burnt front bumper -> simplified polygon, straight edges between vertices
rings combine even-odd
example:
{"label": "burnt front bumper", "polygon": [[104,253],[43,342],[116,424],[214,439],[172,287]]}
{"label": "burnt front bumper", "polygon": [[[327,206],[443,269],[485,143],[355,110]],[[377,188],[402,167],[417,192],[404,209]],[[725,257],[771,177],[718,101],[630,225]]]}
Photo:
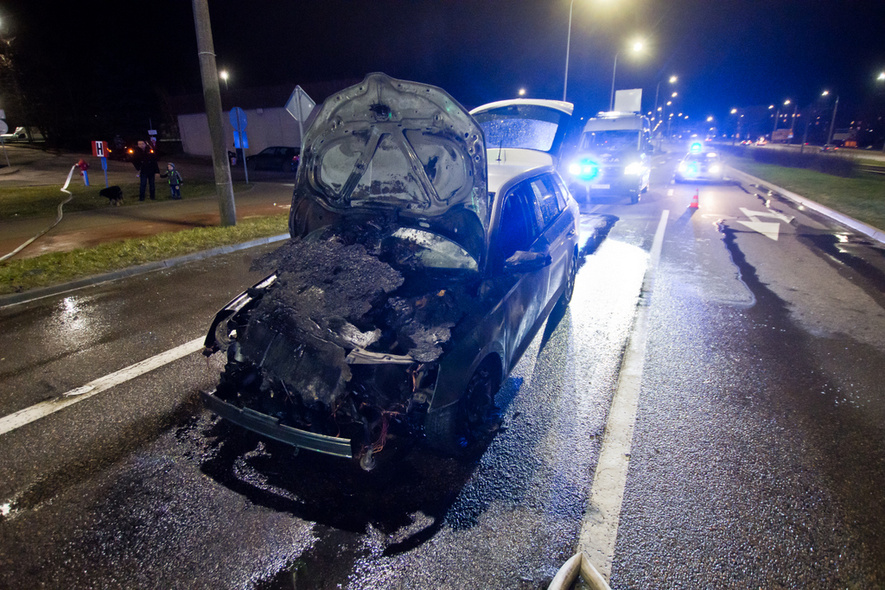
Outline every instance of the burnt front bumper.
{"label": "burnt front bumper", "polygon": [[277,418],[245,408],[240,408],[217,397],[214,392],[201,392],[202,398],[206,407],[223,418],[239,426],[272,439],[300,448],[338,457],[353,459],[353,454],[351,440],[343,438],[313,433],[280,424]]}

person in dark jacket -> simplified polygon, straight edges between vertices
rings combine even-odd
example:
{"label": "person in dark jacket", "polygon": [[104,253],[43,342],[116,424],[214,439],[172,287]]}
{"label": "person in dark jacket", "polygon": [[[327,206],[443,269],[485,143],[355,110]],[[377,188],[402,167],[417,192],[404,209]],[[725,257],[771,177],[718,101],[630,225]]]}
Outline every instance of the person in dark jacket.
{"label": "person in dark jacket", "polygon": [[140,181],[139,196],[140,202],[145,200],[146,189],[149,185],[150,200],[155,200],[156,196],[155,181],[155,176],[160,172],[159,169],[156,155],[152,147],[144,141],[138,141],[133,160],[133,164],[139,172]]}

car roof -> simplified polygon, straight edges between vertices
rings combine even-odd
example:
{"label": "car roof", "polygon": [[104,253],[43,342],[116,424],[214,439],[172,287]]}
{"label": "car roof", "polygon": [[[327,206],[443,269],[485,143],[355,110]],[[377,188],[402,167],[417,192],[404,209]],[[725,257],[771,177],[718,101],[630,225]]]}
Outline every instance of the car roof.
{"label": "car roof", "polygon": [[471,115],[498,108],[519,105],[532,105],[545,107],[560,111],[570,116],[573,114],[574,106],[571,102],[545,99],[517,98],[519,99],[510,99],[497,101],[485,104],[475,108],[470,111]]}

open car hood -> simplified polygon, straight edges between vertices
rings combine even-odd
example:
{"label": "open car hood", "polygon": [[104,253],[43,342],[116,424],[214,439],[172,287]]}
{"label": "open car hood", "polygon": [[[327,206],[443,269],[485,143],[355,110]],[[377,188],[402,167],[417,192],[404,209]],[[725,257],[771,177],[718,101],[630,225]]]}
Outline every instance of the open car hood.
{"label": "open car hood", "polygon": [[463,107],[443,90],[429,85],[393,79],[381,73],[372,73],[360,83],[330,97],[315,111],[305,137],[290,217],[290,232],[293,237],[306,234],[343,216],[355,215],[362,218],[376,214],[395,217],[398,224],[417,226],[440,234],[459,244],[479,262],[483,262],[490,212],[483,130]]}

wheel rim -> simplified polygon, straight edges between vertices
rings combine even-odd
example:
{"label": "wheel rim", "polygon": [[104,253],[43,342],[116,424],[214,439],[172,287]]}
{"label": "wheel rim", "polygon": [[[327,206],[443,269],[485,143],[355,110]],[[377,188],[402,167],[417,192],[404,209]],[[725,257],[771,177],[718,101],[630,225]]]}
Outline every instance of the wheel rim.
{"label": "wheel rim", "polygon": [[576,257],[573,254],[571,261],[566,281],[566,284],[564,294],[564,298],[566,302],[570,302],[573,295],[576,277],[577,265]]}

